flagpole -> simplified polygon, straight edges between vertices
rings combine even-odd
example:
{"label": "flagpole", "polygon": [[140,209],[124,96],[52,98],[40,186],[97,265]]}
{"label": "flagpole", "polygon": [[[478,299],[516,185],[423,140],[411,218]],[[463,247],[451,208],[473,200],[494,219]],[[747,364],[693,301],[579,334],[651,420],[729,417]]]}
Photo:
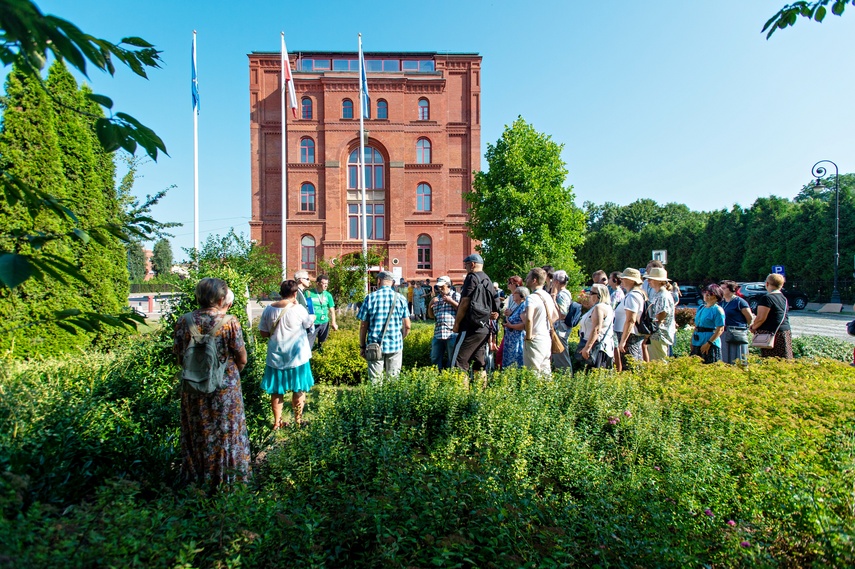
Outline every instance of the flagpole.
{"label": "flagpole", "polygon": [[[363,259],[367,264],[367,228],[365,167],[364,158],[365,151],[364,144],[364,129],[365,89],[363,85],[363,77],[368,77],[364,69],[364,59],[362,51],[362,39],[361,32],[358,36],[359,56],[359,100],[360,106],[359,114],[360,118],[359,125],[359,178],[361,193],[362,225],[362,247]],[[365,293],[369,291],[367,265],[366,263],[365,286]]]}
{"label": "flagpole", "polygon": [[286,110],[286,90],[288,87],[286,79],[286,71],[285,64],[290,66],[290,62],[285,59],[286,48],[283,30],[281,33],[281,91],[280,95],[281,103],[281,134],[282,138],[281,147],[281,243],[282,281],[287,280],[287,142],[286,123],[287,119]]}
{"label": "flagpole", "polygon": [[[194,227],[194,248],[196,252],[197,260],[200,251],[199,232],[199,184],[198,161],[198,111],[199,107],[198,100],[193,109],[194,131]],[[192,48],[194,81],[197,81],[196,76],[196,32],[194,29],[193,34],[193,43]]]}

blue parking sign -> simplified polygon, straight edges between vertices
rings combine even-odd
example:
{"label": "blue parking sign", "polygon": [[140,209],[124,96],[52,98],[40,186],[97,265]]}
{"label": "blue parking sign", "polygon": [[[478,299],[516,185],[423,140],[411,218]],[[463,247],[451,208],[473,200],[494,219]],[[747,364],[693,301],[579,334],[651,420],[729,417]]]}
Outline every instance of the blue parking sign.
{"label": "blue parking sign", "polygon": [[785,269],[783,265],[773,265],[771,269],[772,274],[779,274],[783,276],[786,276],[785,271]]}

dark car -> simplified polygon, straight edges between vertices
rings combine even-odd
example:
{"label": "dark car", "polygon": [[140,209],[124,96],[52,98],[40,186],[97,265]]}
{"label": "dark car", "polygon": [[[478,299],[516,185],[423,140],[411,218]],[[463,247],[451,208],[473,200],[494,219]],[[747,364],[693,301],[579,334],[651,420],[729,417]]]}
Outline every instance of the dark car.
{"label": "dark car", "polygon": [[[765,283],[761,282],[750,282],[748,283],[739,283],[739,288],[736,294],[744,298],[748,303],[752,311],[756,313],[757,307],[757,299],[766,293]],[[808,298],[806,294],[798,290],[788,289],[785,287],[782,292],[786,298],[791,309],[800,310],[805,309],[808,303]]]}
{"label": "dark car", "polygon": [[702,304],[702,297],[697,286],[684,286],[682,285],[678,287],[680,291],[680,305],[685,305]]}

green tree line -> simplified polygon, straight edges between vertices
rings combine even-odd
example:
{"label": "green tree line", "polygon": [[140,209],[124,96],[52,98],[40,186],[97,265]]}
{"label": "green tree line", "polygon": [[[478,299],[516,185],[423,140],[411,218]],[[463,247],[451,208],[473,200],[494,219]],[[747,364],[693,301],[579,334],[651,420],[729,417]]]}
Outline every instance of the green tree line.
{"label": "green tree line", "polygon": [[[4,122],[0,131],[0,160],[3,170],[27,184],[74,206],[77,221],[47,212],[31,217],[23,203],[0,202],[0,227],[4,236],[3,248],[44,260],[58,269],[41,279],[29,279],[13,289],[0,287],[0,316],[4,332],[0,337],[0,351],[25,356],[52,353],[89,345],[96,336],[93,331],[79,335],[65,323],[52,321],[52,314],[66,310],[114,314],[121,312],[126,303],[128,290],[127,252],[119,239],[104,232],[95,238],[74,238],[75,227],[102,227],[123,216],[116,194],[115,177],[116,171],[112,156],[99,142],[96,132],[96,121],[103,116],[100,107],[90,100],[88,87],[80,88],[64,64],[58,61],[51,65],[46,80],[47,92],[35,77],[14,65],[6,80],[5,95],[0,102]],[[61,269],[66,266],[74,268],[83,277],[79,280],[66,278]],[[22,243],[16,236],[24,234],[31,236]]]}
{"label": "green tree line", "polygon": [[[748,208],[735,205],[731,208],[708,212],[693,211],[683,204],[670,203],[661,205],[650,199],[641,199],[624,206],[609,202],[599,205],[589,202],[583,205],[587,222],[587,239],[576,255],[588,274],[596,270],[621,270],[627,266],[644,267],[650,259],[652,250],[664,249],[668,251],[667,266],[669,276],[682,283],[699,283],[724,279],[743,281],[763,280],[773,265],[785,265],[788,283],[803,289],[814,300],[828,301],[834,269],[835,180],[832,175],[819,190],[811,181],[792,200],[774,196],[759,198]],[[851,285],[852,261],[855,251],[855,174],[841,174],[839,178],[840,219],[839,240],[841,292],[849,300],[855,295]]]}

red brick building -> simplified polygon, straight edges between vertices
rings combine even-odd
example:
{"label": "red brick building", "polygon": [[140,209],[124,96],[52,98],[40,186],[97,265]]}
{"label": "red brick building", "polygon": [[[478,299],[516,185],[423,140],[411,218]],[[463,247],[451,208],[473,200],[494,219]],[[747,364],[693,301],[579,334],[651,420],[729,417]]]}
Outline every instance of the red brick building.
{"label": "red brick building", "polygon": [[[473,171],[480,170],[480,56],[476,54],[442,54],[426,52],[365,53],[371,116],[366,121],[366,203],[368,244],[388,251],[388,268],[405,278],[434,278],[447,273],[460,283],[465,273],[461,261],[474,247],[465,228],[467,206],[461,195],[472,188]],[[314,272],[317,260],[362,250],[361,194],[357,189],[359,138],[359,91],[357,53],[336,52],[302,52],[289,54],[298,102],[298,119],[286,112],[287,158],[287,266],[290,273],[300,267]],[[255,52],[249,55],[252,171],[252,204],[251,237],[281,255],[281,167],[282,111],[280,101],[280,54]]]}

